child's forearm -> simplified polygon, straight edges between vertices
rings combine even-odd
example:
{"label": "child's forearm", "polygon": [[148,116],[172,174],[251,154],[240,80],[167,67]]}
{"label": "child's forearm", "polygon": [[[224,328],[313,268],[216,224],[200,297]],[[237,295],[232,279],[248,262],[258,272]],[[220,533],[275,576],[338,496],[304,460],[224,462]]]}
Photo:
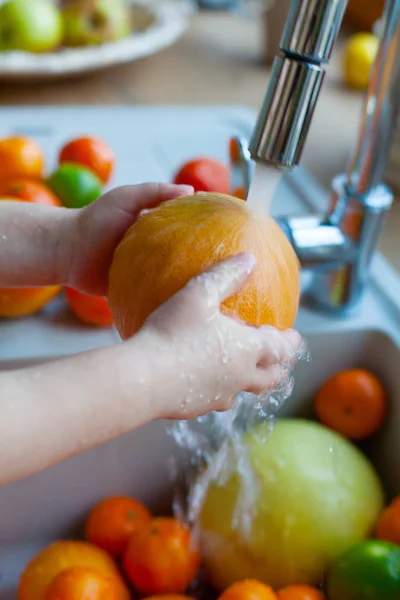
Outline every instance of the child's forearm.
{"label": "child's forearm", "polygon": [[0,486],[44,469],[72,455],[108,441],[149,421],[159,417],[156,404],[152,399],[149,356],[154,356],[155,349],[152,342],[138,334],[130,342],[103,349],[82,354],[24,370],[6,372],[0,375]]}
{"label": "child's forearm", "polygon": [[70,226],[75,218],[75,211],[67,209],[37,204],[28,205],[22,202],[6,201],[0,201],[0,287],[33,287],[38,286],[64,284],[67,277],[68,263],[68,253],[71,246]]}

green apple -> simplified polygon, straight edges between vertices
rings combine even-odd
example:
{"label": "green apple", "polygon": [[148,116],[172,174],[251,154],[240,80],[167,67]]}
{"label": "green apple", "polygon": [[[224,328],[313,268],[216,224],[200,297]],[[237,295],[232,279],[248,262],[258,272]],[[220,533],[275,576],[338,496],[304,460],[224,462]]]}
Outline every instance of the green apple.
{"label": "green apple", "polygon": [[[277,421],[271,432],[269,423],[257,427],[245,434],[243,441],[251,466],[247,477],[243,479],[243,467],[234,451],[225,463],[220,485],[214,483],[208,488],[200,516],[202,554],[209,579],[220,591],[236,581],[247,579],[258,579],[277,589],[292,584],[318,585],[334,561],[349,548],[369,536],[384,505],[384,498],[381,483],[371,463],[354,445],[320,424],[295,419]],[[245,491],[254,494],[250,498],[239,493]],[[202,476],[207,482],[207,471]],[[246,516],[250,523],[246,529]]]}
{"label": "green apple", "polygon": [[65,6],[62,12],[64,21],[64,44],[67,46],[78,46],[99,45],[103,43],[116,41],[128,36],[131,32],[131,25],[130,10],[124,0],[70,0]]}
{"label": "green apple", "polygon": [[60,11],[52,4],[51,0],[9,0],[0,7],[0,51],[17,50],[35,53],[47,52],[56,48],[61,44],[63,36],[62,20]]}

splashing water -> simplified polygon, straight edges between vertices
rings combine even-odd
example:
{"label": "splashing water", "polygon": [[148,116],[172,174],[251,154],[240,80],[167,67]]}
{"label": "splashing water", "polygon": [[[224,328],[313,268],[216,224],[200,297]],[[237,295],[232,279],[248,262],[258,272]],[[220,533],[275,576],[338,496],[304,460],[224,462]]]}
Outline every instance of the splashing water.
{"label": "splashing water", "polygon": [[[196,532],[198,528],[198,519],[209,488],[211,484],[225,485],[234,473],[238,476],[240,484],[239,496],[234,512],[232,526],[244,536],[250,535],[253,516],[254,499],[257,494],[258,484],[243,442],[243,433],[258,424],[269,423],[267,436],[272,431],[277,413],[285,400],[291,395],[293,388],[293,380],[291,374],[293,363],[281,366],[287,374],[287,378],[277,389],[259,396],[249,393],[242,393],[237,396],[231,409],[223,413],[215,411],[191,421],[178,421],[168,425],[168,431],[184,454],[185,470],[185,490],[177,489],[173,508],[176,516],[186,521]],[[270,213],[270,206],[282,176],[281,172],[275,167],[257,163],[247,199],[247,204],[257,215],[266,216]],[[296,356],[296,360],[309,359],[304,343]],[[225,351],[222,356],[222,361],[225,365],[230,359]],[[176,465],[172,464],[173,480],[177,479]]]}
{"label": "splashing water", "polygon": [[255,213],[262,215],[268,215],[270,211],[270,206],[282,176],[282,173],[276,167],[260,163],[256,163],[254,173],[248,194],[246,203]]}
{"label": "splashing water", "polygon": [[[239,476],[240,490],[234,513],[232,527],[240,531],[243,536],[250,535],[253,515],[254,498],[257,494],[257,479],[251,467],[243,441],[243,433],[254,426],[265,422],[269,424],[268,436],[273,429],[277,411],[291,394],[293,389],[293,379],[291,375],[293,364],[283,366],[288,374],[284,382],[274,390],[259,396],[243,392],[236,397],[233,407],[229,411],[221,412],[215,411],[191,421],[178,421],[168,425],[167,430],[184,454],[185,470],[185,491],[177,490],[173,506],[174,514],[196,530],[200,513],[210,485],[214,483],[223,486],[235,472]],[[304,343],[296,356],[296,360],[308,360],[309,356]],[[176,466],[173,462],[170,466],[173,479],[177,480]]]}

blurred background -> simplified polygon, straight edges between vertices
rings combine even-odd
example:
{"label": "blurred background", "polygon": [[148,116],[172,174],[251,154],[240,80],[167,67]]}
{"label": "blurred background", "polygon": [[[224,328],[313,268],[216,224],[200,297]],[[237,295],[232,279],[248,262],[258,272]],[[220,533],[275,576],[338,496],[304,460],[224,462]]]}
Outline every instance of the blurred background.
{"label": "blurred background", "polygon": [[[266,89],[271,64],[288,10],[289,0],[160,0],[156,1],[106,0],[64,0],[56,3],[49,0],[2,0],[0,8],[0,105],[5,106],[33,105],[240,105],[259,110]],[[383,0],[350,0],[342,29],[331,60],[304,154],[303,163],[322,184],[329,186],[333,175],[342,171],[356,135],[368,75],[377,47],[375,32],[384,6]],[[381,248],[394,264],[400,267],[400,258],[394,240],[400,213],[397,204],[382,236]],[[394,156],[390,174],[392,187],[398,190],[396,160]],[[56,19],[48,14],[49,4],[59,13]],[[17,4],[25,4],[24,10],[18,10]]]}

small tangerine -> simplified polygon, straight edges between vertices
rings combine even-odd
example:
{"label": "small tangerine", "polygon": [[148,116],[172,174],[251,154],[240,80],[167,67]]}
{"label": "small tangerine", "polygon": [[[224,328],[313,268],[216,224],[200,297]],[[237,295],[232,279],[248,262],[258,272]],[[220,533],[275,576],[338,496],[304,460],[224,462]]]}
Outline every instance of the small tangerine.
{"label": "small tangerine", "polygon": [[200,564],[200,554],[192,538],[190,529],[177,519],[171,518],[155,518],[136,530],[130,538],[123,556],[123,566],[128,577],[139,593],[148,595],[173,594],[180,594],[184,592],[197,575]]}
{"label": "small tangerine", "polygon": [[277,600],[277,596],[271,587],[255,579],[247,579],[233,584],[226,589],[219,597],[218,600]]}
{"label": "small tangerine", "polygon": [[325,595],[321,591],[314,587],[306,585],[290,585],[278,591],[277,596],[278,600],[326,600]]}
{"label": "small tangerine", "polygon": [[318,418],[323,424],[350,439],[359,441],[367,438],[378,432],[384,424],[387,413],[388,404],[386,391],[382,383],[371,373],[364,369],[349,369],[338,373],[326,381],[317,393],[315,403],[315,411]]}
{"label": "small tangerine", "polygon": [[125,548],[131,535],[135,532],[138,527],[145,523],[149,522],[151,518],[151,514],[144,504],[139,501],[129,497],[123,496],[114,496],[105,499],[96,504],[90,512],[86,520],[85,527],[85,537],[89,542],[106,550],[115,556],[120,555]]}
{"label": "small tangerine", "polygon": [[92,171],[101,180],[103,184],[107,184],[110,180],[115,166],[115,156],[113,151],[105,141],[95,136],[82,136],[68,142],[61,150],[59,156],[59,163],[75,163],[86,167]]}
{"label": "small tangerine", "polygon": [[45,600],[118,600],[118,596],[112,579],[103,575],[97,571],[93,569],[82,567],[73,567],[63,571],[53,579],[46,591]]}

